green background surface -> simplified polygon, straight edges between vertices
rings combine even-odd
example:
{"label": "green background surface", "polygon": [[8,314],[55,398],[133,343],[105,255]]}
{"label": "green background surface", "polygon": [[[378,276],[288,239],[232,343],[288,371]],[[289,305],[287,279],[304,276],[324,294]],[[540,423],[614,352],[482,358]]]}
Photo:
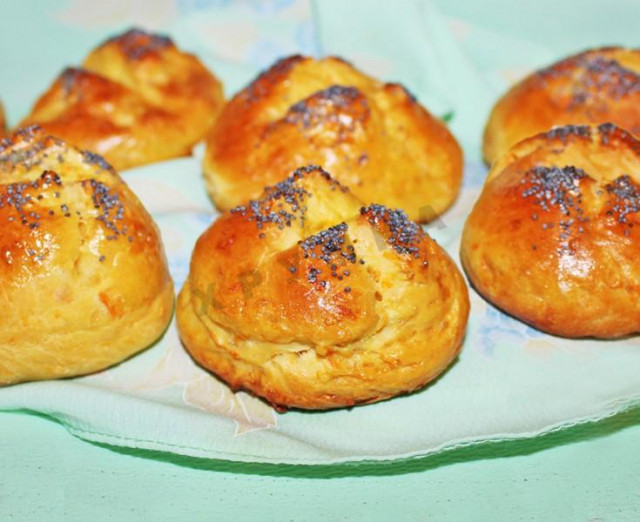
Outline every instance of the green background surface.
{"label": "green background surface", "polygon": [[0,477],[0,520],[216,520],[303,521],[380,520],[474,520],[637,521],[639,517],[640,414],[628,413],[604,422],[526,442],[503,443],[460,450],[426,459],[388,465],[309,468],[245,465],[130,452],[92,445],[74,438],[55,423],[27,414],[3,413],[0,422],[0,451],[2,466]]}
{"label": "green background surface", "polygon": [[[93,445],[72,437],[54,421],[27,413],[1,413],[0,423],[0,520],[405,520],[563,520],[596,521],[640,520],[640,412],[635,410],[601,422],[556,433],[532,440],[482,445],[415,460],[389,464],[320,467],[263,466],[192,459]],[[495,35],[510,36],[513,45],[540,58],[540,63],[588,46],[619,42],[640,46],[640,3],[636,1],[592,1],[582,2],[485,0],[437,1],[442,12],[482,27],[476,44],[465,49],[472,61],[487,67],[510,66]],[[76,62],[95,41],[89,33],[57,31],[48,46],[46,36],[29,34],[30,21],[51,4],[32,0],[14,4],[19,15],[0,18],[1,70],[11,71],[11,77],[3,76],[3,97],[26,103],[57,73],[61,62]],[[335,12],[326,7],[333,3],[322,1],[325,24],[331,18],[355,24],[359,13],[346,2],[334,2]],[[30,55],[40,64],[45,54],[51,65],[28,73],[37,80],[25,86],[19,81],[22,64],[28,64]],[[77,43],[77,56],[56,56],[57,42],[66,39]],[[402,1],[368,3],[371,9],[399,9]],[[14,120],[27,109],[19,103],[8,111]],[[385,45],[384,40],[374,40],[368,45]],[[472,135],[479,129],[465,128]],[[13,52],[18,43],[22,52]]]}

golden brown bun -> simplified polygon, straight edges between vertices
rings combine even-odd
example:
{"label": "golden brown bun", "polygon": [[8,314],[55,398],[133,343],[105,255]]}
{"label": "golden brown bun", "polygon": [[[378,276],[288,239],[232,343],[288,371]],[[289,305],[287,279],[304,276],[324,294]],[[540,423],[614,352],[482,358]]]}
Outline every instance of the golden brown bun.
{"label": "golden brown bun", "polygon": [[223,103],[222,85],[202,64],[195,56],[180,51],[169,38],[150,34],[137,30],[130,31],[108,40],[89,54],[80,69],[72,68],[66,69],[45,94],[39,99],[22,125],[37,123],[47,132],[102,155],[118,170],[189,154],[193,145],[199,141],[210,127]]}
{"label": "golden brown bun", "polygon": [[462,262],[474,287],[490,301],[507,312],[541,330],[566,337],[619,337],[640,332],[640,227],[638,212],[640,208],[640,142],[630,134],[610,124],[597,126],[566,126],[528,139],[515,146],[492,167],[482,193],[465,225],[461,247]]}
{"label": "golden brown bun", "polygon": [[503,96],[494,107],[486,127],[484,137],[484,156],[487,163],[491,164],[502,156],[512,146],[524,139],[558,126],[569,124],[595,124],[611,122],[636,134],[640,134],[640,50],[611,47],[587,51],[563,60],[531,75],[516,85]]}
{"label": "golden brown bun", "polygon": [[229,383],[233,389],[248,389],[275,405],[311,409],[326,409],[377,401],[420,388],[440,374],[459,353],[469,309],[467,288],[459,271],[444,251],[400,211],[391,211],[379,205],[366,206],[318,167],[305,167],[274,187],[267,188],[261,199],[223,214],[198,240],[192,259],[189,277],[179,296],[177,314],[179,331],[188,350],[197,361]]}
{"label": "golden brown bun", "polygon": [[6,135],[6,122],[4,110],[3,106],[0,102],[0,138],[4,138]]}
{"label": "golden brown bun", "polygon": [[331,171],[335,178],[348,187],[365,203],[379,202],[394,208],[403,208],[413,220],[425,222],[443,212],[454,200],[460,187],[463,161],[461,149],[443,122],[432,116],[400,85],[382,83],[361,73],[345,61],[333,57],[320,60],[299,56],[293,56],[278,62],[232,99],[223,109],[218,120],[206,138],[207,150],[204,162],[204,171],[208,189],[217,206],[225,210],[259,196],[265,186],[281,181],[300,165],[317,164]]}
{"label": "golden brown bun", "polygon": [[70,147],[59,139],[47,136],[32,127],[20,131],[0,144],[0,310],[0,385],[26,381],[66,377],[94,372],[119,362],[151,344],[163,332],[172,314],[173,290],[159,234],[151,218],[136,197],[110,166],[99,156]]}

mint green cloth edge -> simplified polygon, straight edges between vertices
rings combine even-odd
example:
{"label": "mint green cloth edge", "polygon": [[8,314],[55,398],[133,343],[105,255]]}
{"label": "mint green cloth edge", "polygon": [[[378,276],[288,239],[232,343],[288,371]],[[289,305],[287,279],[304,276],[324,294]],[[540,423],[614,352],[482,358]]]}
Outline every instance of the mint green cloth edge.
{"label": "mint green cloth edge", "polygon": [[319,459],[292,458],[288,459],[270,459],[263,456],[223,451],[213,451],[209,449],[141,439],[119,435],[111,435],[83,428],[53,414],[48,414],[41,411],[22,408],[12,411],[26,411],[44,415],[57,421],[70,433],[78,438],[89,442],[127,448],[171,453],[189,457],[215,459],[239,463],[286,465],[297,464],[311,466],[327,466],[339,464],[352,464],[381,463],[420,458],[431,456],[441,453],[481,445],[531,439],[588,424],[594,424],[618,415],[626,413],[640,406],[640,397],[630,397],[615,401],[609,409],[596,416],[591,415],[580,417],[548,426],[540,430],[522,433],[509,433],[463,439],[448,442],[429,450],[382,456],[370,455],[366,456]]}

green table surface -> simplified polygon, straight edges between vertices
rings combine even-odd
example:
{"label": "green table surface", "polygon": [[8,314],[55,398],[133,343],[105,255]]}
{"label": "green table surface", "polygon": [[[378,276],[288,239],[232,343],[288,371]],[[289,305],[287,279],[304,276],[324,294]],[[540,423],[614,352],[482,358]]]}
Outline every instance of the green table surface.
{"label": "green table surface", "polygon": [[[55,421],[25,412],[0,414],[0,520],[94,520],[283,520],[516,520],[599,521],[640,520],[640,412],[635,410],[604,421],[529,440],[482,445],[450,452],[423,459],[387,464],[321,467],[267,466],[201,460],[89,444],[70,435]],[[640,45],[640,4],[637,0],[568,2],[544,1],[525,3],[502,0],[437,1],[444,13],[481,25],[488,31],[528,40],[531,44],[552,47],[558,55],[593,45],[620,41],[630,45]],[[45,37],[28,33],[30,25],[50,3],[33,0],[19,2],[20,17],[0,17],[1,69],[11,72],[11,80],[20,78],[27,58],[46,53],[51,66],[29,71],[29,76],[38,80],[28,85],[10,81],[3,84],[4,98],[15,101],[8,114],[14,119],[25,110],[25,104],[59,69],[61,60],[76,58],[56,56],[56,45],[34,45]],[[500,62],[500,49],[471,48],[466,51],[473,60],[489,64]],[[78,58],[93,42],[93,36],[76,31],[67,38],[80,39]],[[8,44],[21,43],[22,55],[7,51]],[[63,40],[68,36],[58,32],[55,37]]]}
{"label": "green table surface", "polygon": [[636,521],[640,519],[640,489],[638,485],[640,466],[640,413],[629,413],[595,424],[525,442],[511,442],[465,449],[425,459],[389,465],[311,468],[242,465],[144,453],[92,445],[69,436],[64,429],[52,421],[24,413],[4,413],[0,420],[0,520],[177,520],[339,521],[344,520],[485,520]]}

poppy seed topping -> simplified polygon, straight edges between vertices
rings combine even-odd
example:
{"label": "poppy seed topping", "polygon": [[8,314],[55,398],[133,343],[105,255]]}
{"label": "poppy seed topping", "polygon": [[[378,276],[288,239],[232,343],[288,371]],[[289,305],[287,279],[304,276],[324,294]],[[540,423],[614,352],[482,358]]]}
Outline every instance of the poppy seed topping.
{"label": "poppy seed topping", "polygon": [[420,226],[408,219],[407,215],[400,209],[392,210],[378,204],[373,204],[367,207],[362,207],[360,211],[362,215],[366,217],[370,224],[375,225],[382,223],[386,225],[390,233],[387,242],[397,253],[411,255],[416,258],[420,257],[419,246],[425,234]]}

